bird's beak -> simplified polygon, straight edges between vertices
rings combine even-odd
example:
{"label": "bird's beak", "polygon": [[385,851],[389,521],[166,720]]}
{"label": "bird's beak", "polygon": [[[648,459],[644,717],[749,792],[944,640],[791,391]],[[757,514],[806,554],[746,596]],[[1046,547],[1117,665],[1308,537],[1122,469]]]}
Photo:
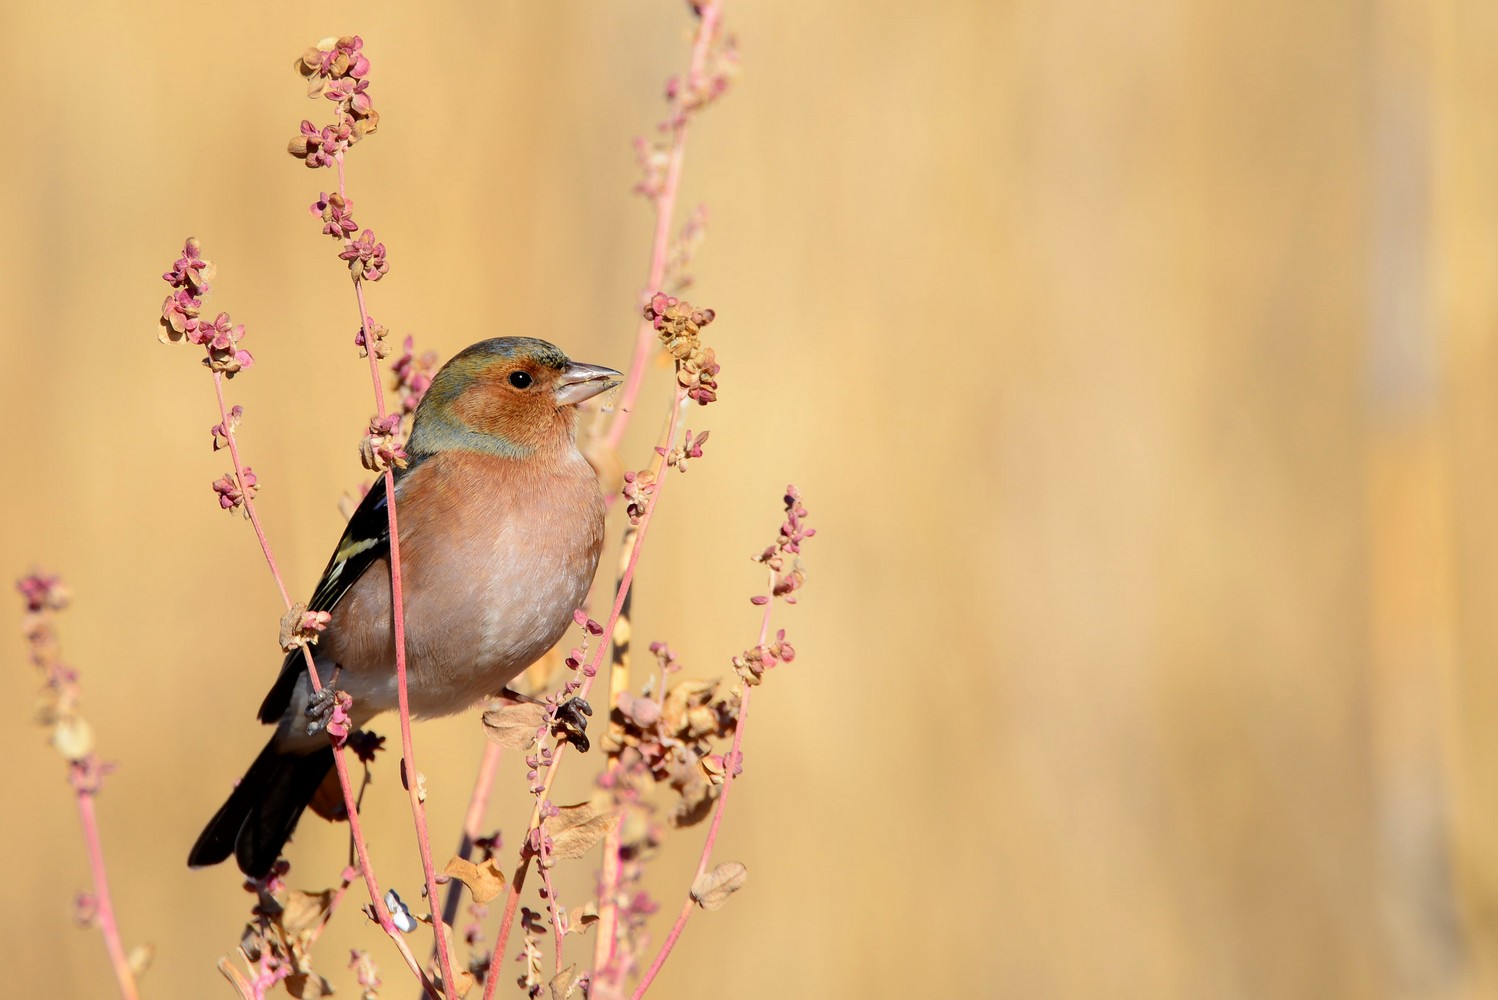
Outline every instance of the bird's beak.
{"label": "bird's beak", "polygon": [[622,373],[606,367],[575,362],[570,362],[558,379],[555,394],[559,406],[574,405],[616,386],[622,381]]}

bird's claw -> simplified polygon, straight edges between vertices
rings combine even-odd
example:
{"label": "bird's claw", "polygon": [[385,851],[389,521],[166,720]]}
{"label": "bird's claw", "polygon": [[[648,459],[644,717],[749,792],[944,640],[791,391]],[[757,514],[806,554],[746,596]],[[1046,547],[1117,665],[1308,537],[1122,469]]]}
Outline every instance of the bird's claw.
{"label": "bird's claw", "polygon": [[334,708],[338,703],[341,692],[331,684],[327,684],[309,697],[304,714],[310,719],[305,730],[309,737],[325,731],[332,718]]}
{"label": "bird's claw", "polygon": [[591,746],[586,734],[587,718],[592,715],[592,708],[586,700],[578,696],[563,703],[556,708],[555,715],[554,730],[581,752],[587,752]]}

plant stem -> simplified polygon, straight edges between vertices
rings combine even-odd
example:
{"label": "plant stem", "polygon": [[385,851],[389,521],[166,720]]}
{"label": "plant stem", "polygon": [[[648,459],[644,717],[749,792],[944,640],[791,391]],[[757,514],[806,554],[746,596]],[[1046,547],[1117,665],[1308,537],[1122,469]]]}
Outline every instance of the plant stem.
{"label": "plant stem", "polygon": [[[593,969],[594,982],[611,970],[616,950],[618,895],[619,880],[622,874],[622,847],[620,825],[616,824],[609,829],[604,837],[599,905],[599,918],[595,941]],[[617,747],[623,736],[623,727],[613,724],[613,710],[617,707],[620,693],[628,687],[632,636],[619,643],[616,636],[610,636],[615,639],[609,693],[610,742]],[[620,557],[616,579],[621,581],[633,549],[633,542],[636,531],[634,525],[626,525],[621,543]],[[613,776],[619,766],[618,752],[611,748],[607,771]],[[632,598],[627,598],[624,608],[628,608]]]}
{"label": "plant stem", "polygon": [[249,495],[244,478],[244,468],[238,451],[236,435],[231,428],[223,390],[224,373],[215,371],[213,377],[217,402],[238,484],[241,490],[245,509],[285,607],[289,610],[292,603],[278,567],[252,501]]}
{"label": "plant stem", "polygon": [[[731,787],[742,762],[741,747],[749,713],[752,686],[741,680],[741,697],[730,760],[725,768],[724,781],[693,880],[693,885],[706,871],[719,831]],[[632,995],[632,1000],[642,998],[677,942],[694,908],[695,902],[689,893],[666,939]],[[773,601],[766,602],[759,633],[758,646],[763,651],[767,637]],[[770,593],[774,592],[775,574],[771,570]]]}
{"label": "plant stem", "polygon": [[[640,519],[610,615],[602,634],[607,636],[613,635],[634,578],[641,549],[654,515],[658,507],[669,468],[663,455],[657,463],[654,494],[648,507]],[[505,913],[486,977],[484,1000],[490,1000],[497,977],[498,965],[507,943],[521,885],[531,856],[523,843],[521,850],[521,858],[506,901]],[[537,796],[527,834],[541,826],[540,806],[547,797],[569,743],[558,742],[541,791]],[[583,669],[584,679],[577,696],[585,699],[595,680],[608,644],[601,642]],[[675,392],[666,434],[665,451],[669,453],[674,447],[679,413],[686,399],[685,390],[678,385]]]}
{"label": "plant stem", "polygon": [[[674,107],[671,122],[672,138],[665,179],[654,200],[656,218],[645,295],[659,290],[664,279],[674,221],[677,197],[683,166],[690,113],[682,107]],[[608,429],[605,439],[608,449],[617,449],[631,417],[643,380],[645,366],[651,354],[655,333],[650,321],[642,319],[638,325],[633,353],[612,423]],[[691,56],[688,87],[695,91],[703,73],[708,52],[721,20],[722,0],[708,0],[702,4]]]}
{"label": "plant stem", "polygon": [[138,994],[134,976],[121,941],[112,905],[98,824],[93,800],[95,792],[89,785],[88,777],[79,773],[86,765],[76,762],[71,765],[74,772],[73,779],[80,822],[83,829],[93,881],[97,923],[103,936],[121,995],[124,1000],[137,1000]]}
{"label": "plant stem", "polygon": [[[348,772],[343,746],[329,733],[329,738],[334,750],[334,759],[360,869],[368,891],[377,922],[394,943],[411,970],[421,981],[426,992],[435,998],[441,996],[421,969],[393,921],[383,899],[370,862],[359,816],[358,804]],[[223,391],[223,372],[214,372],[215,390],[222,424],[226,432],[231,458],[247,515],[255,529],[263,554],[286,608],[290,610],[292,604],[266,536],[263,531],[253,501],[245,487],[244,468],[238,451],[236,434],[231,428]],[[320,693],[322,686],[310,649],[304,645],[302,649],[313,691]]]}
{"label": "plant stem", "polygon": [[[387,467],[384,472],[387,502],[392,618],[396,664],[399,721],[402,743],[402,778],[408,793],[423,869],[428,905],[432,909],[435,944],[445,990],[451,996],[456,984],[446,935],[436,909],[437,892],[420,773],[416,766],[410,722],[403,594],[394,470]],[[353,282],[378,415],[382,420],[386,415],[384,392],[379,375],[377,346],[372,335],[361,277],[356,275]],[[344,153],[336,154],[339,195],[346,200]]]}

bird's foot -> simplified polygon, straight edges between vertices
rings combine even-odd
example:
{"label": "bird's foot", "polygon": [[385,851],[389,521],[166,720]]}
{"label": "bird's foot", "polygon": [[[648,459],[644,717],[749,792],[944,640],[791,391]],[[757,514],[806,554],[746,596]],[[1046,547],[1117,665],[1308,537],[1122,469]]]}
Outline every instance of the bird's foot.
{"label": "bird's foot", "polygon": [[309,720],[306,729],[307,735],[311,736],[327,731],[330,724],[339,723],[347,731],[347,712],[352,703],[351,697],[331,684],[327,684],[309,697],[305,710],[305,714]]}
{"label": "bird's foot", "polygon": [[575,697],[557,706],[555,713],[554,731],[581,752],[588,752],[590,743],[586,735],[587,718],[592,715],[592,709],[586,699]]}

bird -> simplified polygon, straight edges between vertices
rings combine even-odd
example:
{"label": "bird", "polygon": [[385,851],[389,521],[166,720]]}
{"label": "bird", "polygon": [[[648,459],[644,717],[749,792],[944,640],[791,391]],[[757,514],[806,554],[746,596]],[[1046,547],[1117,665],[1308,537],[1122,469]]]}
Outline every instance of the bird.
{"label": "bird", "polygon": [[[576,444],[576,405],[617,385],[623,376],[613,368],[573,362],[555,345],[529,336],[482,340],[458,353],[438,371],[417,407],[406,447],[407,464],[394,475],[402,579],[409,707],[412,717],[450,716],[494,695],[562,638],[583,603],[597,569],[603,541],[605,508],[596,474]],[[189,867],[202,868],[234,858],[245,876],[264,879],[275,865],[307,805],[334,766],[333,747],[317,725],[327,701],[314,693],[301,648],[291,650],[259,711],[260,723],[276,726],[268,742],[203,830],[189,853]],[[398,703],[392,615],[387,494],[382,475],[357,506],[314,591],[307,610],[331,616],[311,649],[321,683],[351,695],[350,722],[357,727]]]}

